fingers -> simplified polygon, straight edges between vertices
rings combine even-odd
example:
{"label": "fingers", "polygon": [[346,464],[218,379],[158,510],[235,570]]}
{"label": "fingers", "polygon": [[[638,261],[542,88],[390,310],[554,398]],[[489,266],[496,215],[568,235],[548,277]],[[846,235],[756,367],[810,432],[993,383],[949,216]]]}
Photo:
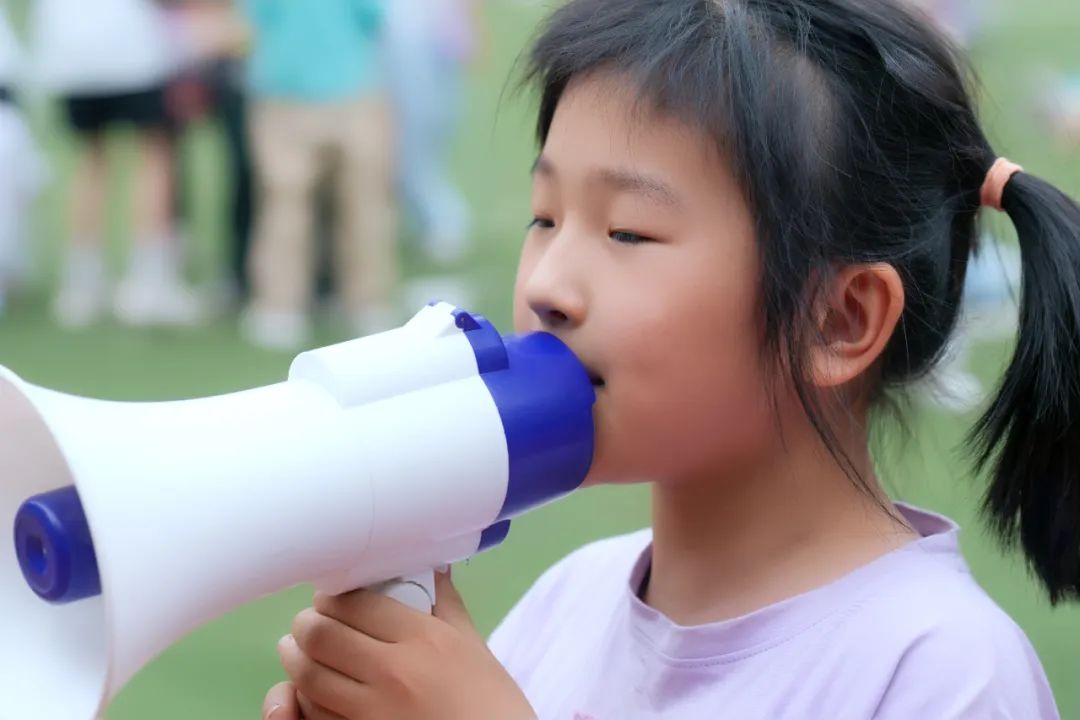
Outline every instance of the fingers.
{"label": "fingers", "polygon": [[294,620],[291,636],[306,656],[320,664],[330,668],[362,683],[370,679],[372,669],[378,667],[378,650],[388,647],[386,643],[372,638],[331,617],[322,614],[313,608],[308,608],[298,614]]}
{"label": "fingers", "polygon": [[302,720],[297,702],[295,688],[291,683],[283,682],[276,685],[269,690],[264,701],[262,715],[265,720]]}
{"label": "fingers", "polygon": [[[356,715],[355,709],[368,704],[368,693],[365,685],[317,662],[307,656],[300,648],[291,636],[287,636],[280,641],[278,648],[282,663],[298,694],[318,707],[311,710],[323,709],[342,716]],[[309,708],[304,708],[305,716]],[[309,717],[305,720],[314,720]]]}
{"label": "fingers", "polygon": [[301,720],[346,720],[343,717],[321,707],[314,703],[301,693],[297,693],[297,698],[302,714]]}
{"label": "fingers", "polygon": [[443,573],[435,572],[436,604],[433,610],[433,615],[461,631],[475,634],[475,627],[462,598],[453,583],[450,572]]}
{"label": "fingers", "polygon": [[338,596],[332,596],[322,593],[316,593],[314,600],[314,608],[320,613],[336,620],[370,637],[387,642],[399,642],[412,636],[423,619],[430,619],[430,615],[422,613],[399,602],[375,592],[364,590],[358,590]]}

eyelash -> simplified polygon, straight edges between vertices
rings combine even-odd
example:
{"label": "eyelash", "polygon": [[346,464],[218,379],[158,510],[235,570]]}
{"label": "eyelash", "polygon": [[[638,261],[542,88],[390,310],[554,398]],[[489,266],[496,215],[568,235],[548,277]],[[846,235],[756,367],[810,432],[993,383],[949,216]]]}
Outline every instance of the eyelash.
{"label": "eyelash", "polygon": [[634,245],[655,241],[652,238],[631,232],[615,230],[609,233],[609,237],[619,243]]}
{"label": "eyelash", "polygon": [[[622,244],[634,245],[656,241],[652,238],[632,232],[618,230],[614,230],[609,233],[609,237],[613,240]],[[534,217],[528,224],[526,228],[528,230],[535,228],[551,229],[555,225],[554,221],[548,218],[540,217]]]}

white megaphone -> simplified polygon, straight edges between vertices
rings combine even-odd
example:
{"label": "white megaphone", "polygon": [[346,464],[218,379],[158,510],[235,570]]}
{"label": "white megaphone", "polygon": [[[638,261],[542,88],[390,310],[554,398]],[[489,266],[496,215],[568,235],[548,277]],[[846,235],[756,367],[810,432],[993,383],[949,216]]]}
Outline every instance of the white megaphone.
{"label": "white megaphone", "polygon": [[0,699],[5,717],[33,720],[92,720],[140,668],[189,631],[250,600],[308,581],[330,594],[377,585],[419,608],[429,609],[434,599],[431,569],[463,559],[502,541],[513,516],[572,491],[584,480],[592,459],[594,388],[587,371],[563,343],[545,332],[503,338],[485,318],[440,303],[430,305],[399,329],[301,354],[294,360],[286,382],[233,394],[178,402],[122,403],[78,398],[31,385],[0,368],[0,527],[14,527],[14,544],[0,541],[0,621],[7,652],[0,654]]}

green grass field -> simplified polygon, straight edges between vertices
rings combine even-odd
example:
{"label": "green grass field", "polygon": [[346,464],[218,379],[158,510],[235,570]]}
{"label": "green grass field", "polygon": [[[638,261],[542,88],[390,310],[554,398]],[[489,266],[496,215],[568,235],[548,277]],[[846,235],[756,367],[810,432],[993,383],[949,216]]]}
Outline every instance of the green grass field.
{"label": "green grass field", "polygon": [[[55,117],[44,111],[35,118],[60,180],[42,201],[36,224],[37,291],[0,321],[0,360],[31,381],[78,393],[121,399],[175,399],[244,388],[282,378],[290,358],[251,349],[239,341],[230,318],[194,332],[137,333],[111,324],[85,333],[64,333],[51,327],[42,302],[56,274],[55,259],[66,232],[62,209],[63,185],[71,154],[70,140],[56,132]],[[477,308],[506,328],[516,251],[528,213],[528,167],[533,153],[531,103],[507,93],[511,68],[543,9],[535,4],[498,2],[490,8],[491,44],[488,61],[476,72],[469,93],[467,121],[455,151],[455,169],[477,211],[476,252],[462,270],[476,292]],[[990,593],[1024,627],[1046,665],[1064,718],[1080,718],[1080,612],[1075,608],[1050,609],[1016,557],[1003,555],[988,539],[974,512],[983,483],[971,477],[958,447],[969,421],[918,411],[909,418],[913,438],[902,442],[897,435],[878,459],[897,496],[948,513],[964,525],[963,546],[975,573]],[[274,647],[310,594],[302,588],[259,601],[193,633],[145,670],[122,694],[108,715],[111,720],[227,719],[257,717],[264,690],[282,677]],[[1080,5],[1075,0],[1001,1],[1001,12],[975,48],[976,64],[986,88],[985,113],[1001,152],[1080,196],[1080,153],[1051,146],[1033,108],[1033,73],[1046,66],[1080,71]],[[489,631],[543,569],[571,549],[596,538],[647,524],[649,499],[643,487],[591,489],[518,521],[505,545],[460,568],[456,576],[481,629]],[[219,161],[219,141],[213,127],[197,127],[187,147],[199,170],[191,186],[195,194],[192,259],[194,275],[206,277],[220,256],[223,225],[219,192],[226,182]],[[110,202],[110,230],[117,259],[122,255],[124,194],[116,191]],[[1000,371],[1007,348],[987,347],[978,353],[979,373],[989,381]],[[409,273],[416,277],[431,270],[418,261],[408,261]],[[119,136],[116,149],[130,160],[127,138]]]}

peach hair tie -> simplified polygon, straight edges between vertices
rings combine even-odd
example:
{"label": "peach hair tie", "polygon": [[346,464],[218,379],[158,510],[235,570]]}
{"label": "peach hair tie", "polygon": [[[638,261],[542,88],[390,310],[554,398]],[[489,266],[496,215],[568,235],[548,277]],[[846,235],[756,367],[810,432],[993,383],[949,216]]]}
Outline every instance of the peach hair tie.
{"label": "peach hair tie", "polygon": [[980,192],[980,202],[981,206],[993,208],[1002,212],[1002,197],[1005,186],[1015,173],[1024,171],[1022,167],[1002,157],[998,157],[988,171]]}

